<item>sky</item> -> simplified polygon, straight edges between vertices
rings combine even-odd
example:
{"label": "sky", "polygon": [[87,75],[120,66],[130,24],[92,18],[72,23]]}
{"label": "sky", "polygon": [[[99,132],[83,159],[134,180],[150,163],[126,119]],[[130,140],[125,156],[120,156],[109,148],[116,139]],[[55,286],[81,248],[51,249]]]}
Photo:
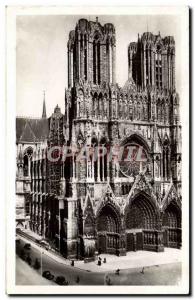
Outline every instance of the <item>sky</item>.
{"label": "sky", "polygon": [[[17,16],[16,31],[16,94],[17,98],[16,109],[17,116],[24,116],[41,117],[43,101],[43,90],[45,94],[47,116],[51,115],[57,103],[61,108],[64,113],[64,104],[65,88],[67,88],[67,77],[68,73],[67,62],[67,44],[69,32],[74,29],[79,18],[85,18],[94,22],[97,16],[79,15],[48,15],[38,16],[29,15],[27,16]],[[116,31],[116,80],[120,87],[124,85],[128,77],[128,66],[127,47],[130,42],[137,41],[138,33],[141,35],[144,32],[149,31],[156,35],[160,31],[161,36],[173,35],[176,43],[176,88],[180,93],[181,79],[181,73],[179,59],[181,54],[180,23],[179,17],[172,15],[168,15],[138,16],[134,15],[122,16],[101,15],[97,17],[102,25],[106,23],[113,23]]]}

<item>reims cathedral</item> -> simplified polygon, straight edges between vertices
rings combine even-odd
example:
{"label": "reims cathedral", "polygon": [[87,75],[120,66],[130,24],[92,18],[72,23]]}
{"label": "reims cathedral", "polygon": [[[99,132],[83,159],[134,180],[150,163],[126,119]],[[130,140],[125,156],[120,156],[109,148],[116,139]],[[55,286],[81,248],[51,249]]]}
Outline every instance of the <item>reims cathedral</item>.
{"label": "reims cathedral", "polygon": [[68,87],[65,92],[65,111],[56,106],[52,115],[47,118],[44,98],[42,118],[35,118],[16,117],[16,138],[17,160],[16,189],[16,227],[25,228],[37,234],[65,257],[83,259],[87,261],[93,260],[98,253],[107,253],[124,256],[129,251],[145,250],[152,251],[164,251],[164,247],[181,248],[181,127],[179,115],[180,100],[175,88],[175,43],[173,35],[163,37],[158,33],[145,32],[137,37],[137,42],[130,42],[127,52],[128,58],[128,77],[124,86],[120,87],[116,82],[116,38],[114,24],[100,24],[97,17],[96,21],[78,20],[75,29],[70,32],[67,46],[68,60]]}

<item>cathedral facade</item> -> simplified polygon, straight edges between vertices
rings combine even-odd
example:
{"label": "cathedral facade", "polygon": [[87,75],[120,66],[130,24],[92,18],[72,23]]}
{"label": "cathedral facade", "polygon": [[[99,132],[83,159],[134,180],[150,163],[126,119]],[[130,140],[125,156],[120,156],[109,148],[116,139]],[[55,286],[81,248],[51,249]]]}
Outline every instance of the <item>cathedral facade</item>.
{"label": "cathedral facade", "polygon": [[82,19],[78,21],[74,30],[70,32],[67,48],[68,58],[68,87],[65,93],[65,110],[63,114],[57,105],[51,117],[47,118],[44,100],[42,119],[16,118],[17,173],[16,178],[16,227],[24,226],[46,240],[65,257],[84,259],[88,261],[94,259],[97,253],[108,253],[125,256],[127,251],[145,250],[154,251],[163,251],[165,247],[181,247],[181,127],[179,115],[179,98],[175,88],[175,42],[172,36],[161,37],[160,32],[156,35],[146,32],[139,36],[137,42],[130,43],[128,49],[128,77],[124,86],[120,87],[116,82],[116,38],[114,25],[110,23],[101,25],[97,18],[95,22]]}

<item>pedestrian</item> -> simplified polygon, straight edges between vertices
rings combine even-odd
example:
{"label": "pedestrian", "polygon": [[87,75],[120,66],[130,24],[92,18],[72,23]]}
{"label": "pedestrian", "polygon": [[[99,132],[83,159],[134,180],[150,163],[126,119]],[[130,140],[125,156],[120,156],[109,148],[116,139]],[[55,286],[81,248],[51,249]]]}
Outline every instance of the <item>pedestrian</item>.
{"label": "pedestrian", "polygon": [[115,272],[116,275],[120,275],[120,269],[117,269]]}
{"label": "pedestrian", "polygon": [[104,263],[108,262],[106,260],[106,258],[104,258],[103,263]]}
{"label": "pedestrian", "polygon": [[99,256],[98,261],[98,266],[101,266],[101,258]]}
{"label": "pedestrian", "polygon": [[107,274],[105,280],[106,281],[106,285],[111,285],[111,280],[109,276]]}
{"label": "pedestrian", "polygon": [[144,267],[143,267],[141,272],[140,273],[144,274]]}
{"label": "pedestrian", "polygon": [[76,283],[78,284],[80,281],[80,277],[78,275],[76,278]]}
{"label": "pedestrian", "polygon": [[32,260],[30,256],[29,254],[26,259],[27,262],[30,266],[32,262]]}

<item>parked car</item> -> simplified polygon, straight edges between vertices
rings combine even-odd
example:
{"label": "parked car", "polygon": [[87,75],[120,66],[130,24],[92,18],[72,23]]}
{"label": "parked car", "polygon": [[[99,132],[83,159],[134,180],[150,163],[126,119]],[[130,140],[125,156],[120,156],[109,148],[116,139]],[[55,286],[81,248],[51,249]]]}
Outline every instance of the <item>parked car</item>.
{"label": "parked car", "polygon": [[39,270],[41,266],[41,265],[38,259],[36,258],[34,263],[34,267],[33,265],[34,269]]}
{"label": "parked car", "polygon": [[68,283],[65,278],[64,276],[57,276],[55,280],[55,282],[59,285],[68,285]]}
{"label": "parked car", "polygon": [[32,260],[30,256],[29,254],[26,259],[26,261],[30,266],[32,262]]}
{"label": "parked car", "polygon": [[45,271],[42,273],[42,277],[43,277],[49,280],[53,280],[54,279],[54,275],[49,272],[51,271]]}
{"label": "parked car", "polygon": [[31,244],[30,243],[26,243],[24,246],[24,249],[29,250],[31,250]]}
{"label": "parked car", "polygon": [[39,244],[45,248],[47,250],[51,249],[51,247],[47,241],[43,240],[42,240],[38,242],[40,243]]}
{"label": "parked car", "polygon": [[20,253],[20,257],[22,260],[26,260],[26,255],[24,250],[22,249]]}
{"label": "parked car", "polygon": [[17,236],[15,240],[16,241],[16,245],[19,245],[20,244],[20,240]]}

